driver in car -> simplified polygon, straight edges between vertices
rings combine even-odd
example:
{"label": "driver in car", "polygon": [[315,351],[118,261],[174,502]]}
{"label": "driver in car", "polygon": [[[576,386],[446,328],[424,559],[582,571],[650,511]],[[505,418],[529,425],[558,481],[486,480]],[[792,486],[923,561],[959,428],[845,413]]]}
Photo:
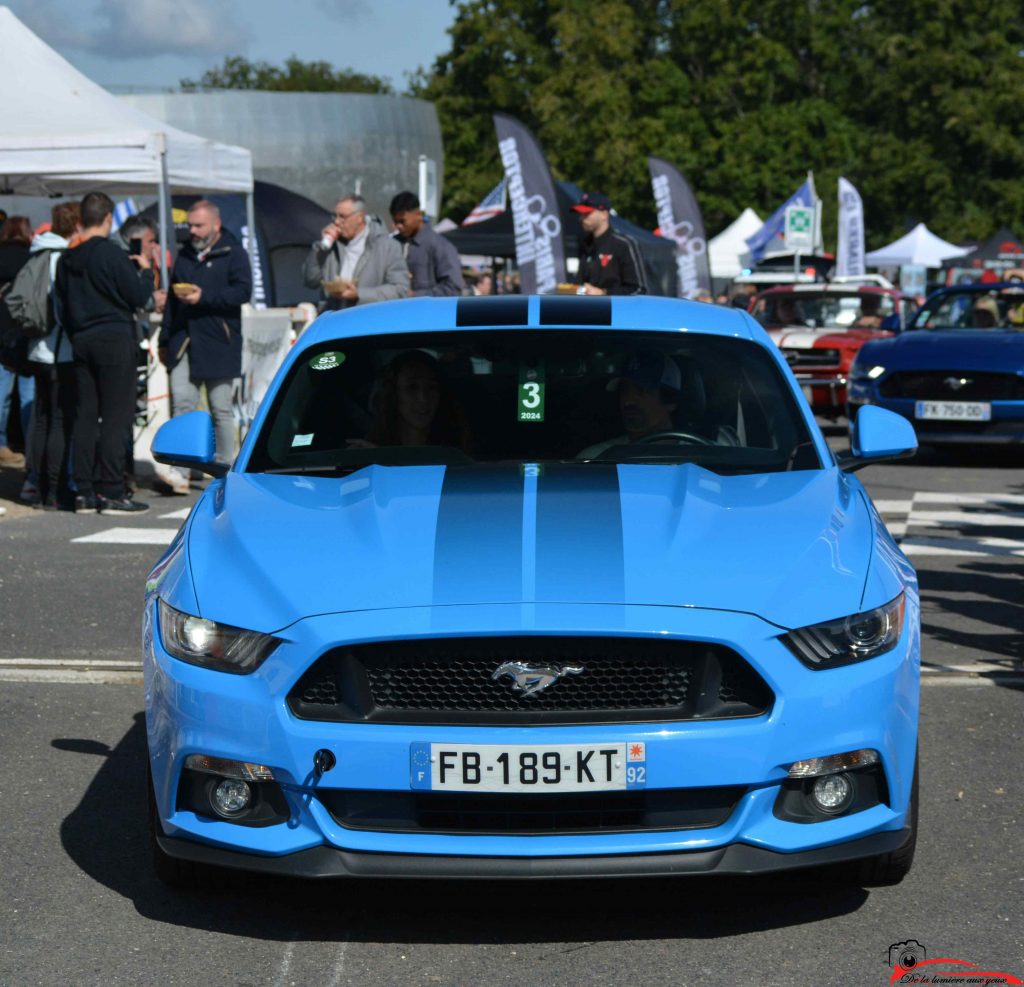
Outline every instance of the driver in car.
{"label": "driver in car", "polygon": [[674,432],[673,416],[677,409],[681,390],[681,373],[675,361],[659,352],[639,351],[628,359],[619,377],[612,379],[607,386],[608,392],[617,392],[625,434],[593,445],[581,451],[576,458],[585,460],[601,458],[610,448],[637,442],[662,433]]}

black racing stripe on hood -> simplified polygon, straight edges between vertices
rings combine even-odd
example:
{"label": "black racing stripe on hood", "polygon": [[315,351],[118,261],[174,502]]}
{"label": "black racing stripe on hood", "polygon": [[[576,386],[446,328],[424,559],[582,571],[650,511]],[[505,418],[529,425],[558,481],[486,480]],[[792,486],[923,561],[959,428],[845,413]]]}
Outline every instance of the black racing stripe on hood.
{"label": "black racing stripe on hood", "polygon": [[625,589],[623,533],[618,470],[614,464],[544,464],[537,482],[536,565],[536,596],[537,600],[588,602],[618,602],[624,599]]}
{"label": "black racing stripe on hood", "polygon": [[434,566],[434,602],[438,605],[455,601],[468,602],[483,598],[492,601],[518,601],[522,598],[523,476],[519,465],[447,467],[442,485],[436,528]]}
{"label": "black racing stripe on hood", "polygon": [[529,299],[524,297],[479,297],[461,299],[457,302],[456,323],[457,327],[487,326],[528,326],[528,315]]}

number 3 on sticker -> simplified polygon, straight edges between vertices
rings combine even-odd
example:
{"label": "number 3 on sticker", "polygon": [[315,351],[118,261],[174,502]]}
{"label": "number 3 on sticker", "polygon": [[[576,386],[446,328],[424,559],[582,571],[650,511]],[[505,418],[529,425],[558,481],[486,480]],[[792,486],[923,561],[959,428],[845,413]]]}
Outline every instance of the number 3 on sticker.
{"label": "number 3 on sticker", "polygon": [[517,412],[517,419],[521,422],[544,422],[545,387],[544,368],[543,363],[533,364],[521,364],[519,371],[519,382]]}

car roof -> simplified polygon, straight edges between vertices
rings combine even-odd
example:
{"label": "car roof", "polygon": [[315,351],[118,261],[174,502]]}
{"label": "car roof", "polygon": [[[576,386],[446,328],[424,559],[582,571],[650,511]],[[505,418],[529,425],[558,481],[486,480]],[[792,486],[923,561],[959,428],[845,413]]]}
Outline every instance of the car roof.
{"label": "car roof", "polygon": [[414,298],[376,303],[323,314],[301,335],[302,348],[332,339],[413,332],[431,332],[510,328],[576,328],[639,331],[691,332],[744,338],[763,342],[759,325],[737,308],[656,296],[620,296],[610,297],[505,295],[488,297]]}
{"label": "car roof", "polygon": [[818,283],[816,284],[804,284],[777,286],[758,293],[757,299],[787,294],[832,294],[848,296],[863,294],[891,295],[896,297],[901,293],[896,289],[870,284],[842,284]]}

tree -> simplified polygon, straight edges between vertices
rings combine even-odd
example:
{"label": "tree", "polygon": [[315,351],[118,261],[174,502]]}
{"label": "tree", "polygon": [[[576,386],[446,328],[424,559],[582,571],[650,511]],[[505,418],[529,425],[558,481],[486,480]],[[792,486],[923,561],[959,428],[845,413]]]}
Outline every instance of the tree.
{"label": "tree", "polygon": [[835,181],[841,173],[856,184],[864,198],[870,247],[904,233],[912,221],[925,220],[947,239],[983,238],[1005,223],[1024,229],[1024,107],[1024,13],[1016,0],[886,0],[602,0],[458,0],[450,50],[413,82],[413,93],[436,102],[445,143],[445,211],[459,219],[492,187],[500,173],[491,115],[496,109],[517,116],[538,134],[555,175],[609,194],[621,212],[648,226],[655,222],[645,156],[653,153],[672,161],[691,179],[710,231],[721,228],[749,204],[766,214],[782,203],[812,169],[825,206],[826,243],[835,238]]}
{"label": "tree", "polygon": [[182,91],[189,92],[230,89],[301,92],[349,92],[390,94],[394,91],[388,80],[346,69],[336,69],[325,61],[304,62],[294,55],[286,60],[283,68],[264,62],[251,62],[241,56],[227,56],[222,66],[207,70],[199,80],[182,79],[180,84]]}

